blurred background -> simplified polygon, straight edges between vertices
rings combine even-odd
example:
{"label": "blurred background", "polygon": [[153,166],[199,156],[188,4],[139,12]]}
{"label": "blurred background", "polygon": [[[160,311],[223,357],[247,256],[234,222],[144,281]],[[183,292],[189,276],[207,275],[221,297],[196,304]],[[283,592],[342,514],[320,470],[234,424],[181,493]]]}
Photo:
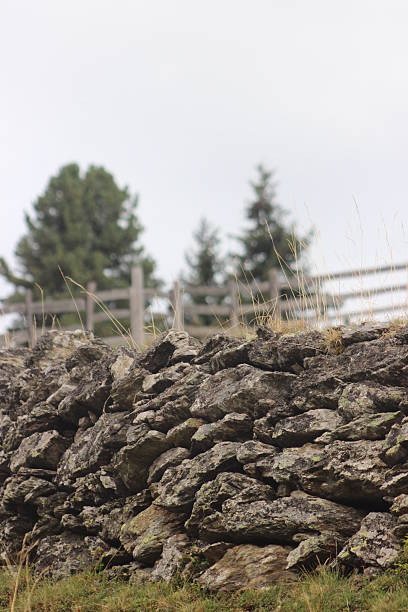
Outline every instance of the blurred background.
{"label": "blurred background", "polygon": [[[131,306],[105,291],[133,286],[158,291],[144,294],[144,322],[147,326],[152,312],[173,313],[179,300],[185,303],[181,325],[237,324],[238,304],[268,303],[267,313],[276,316],[276,297],[293,300],[316,294],[316,278],[326,279],[323,293],[340,294],[363,289],[353,304],[336,309],[337,321],[364,308],[375,316],[404,315],[406,302],[407,216],[406,144],[408,140],[408,80],[406,72],[408,5],[404,0],[345,0],[330,3],[323,0],[208,0],[204,2],[128,0],[2,0],[0,4],[0,181],[1,329],[44,326],[44,308],[27,309],[27,301],[53,300],[82,292],[86,311],[85,286],[92,292],[105,290],[101,298],[126,329],[132,327]],[[230,287],[224,291],[188,295],[188,287]],[[46,314],[73,326],[72,316],[50,310]],[[9,302],[22,303],[17,320]],[[376,287],[388,288],[372,305]],[[300,307],[292,302],[289,310],[298,319]],[[133,329],[140,328],[140,314],[134,312]],[[366,277],[357,271],[376,268],[377,273]],[[289,289],[287,276],[298,278]],[[247,294],[238,282],[251,286]],[[279,269],[278,282],[270,270]],[[349,278],[333,274],[350,271]],[[243,314],[248,322],[249,307]]]}

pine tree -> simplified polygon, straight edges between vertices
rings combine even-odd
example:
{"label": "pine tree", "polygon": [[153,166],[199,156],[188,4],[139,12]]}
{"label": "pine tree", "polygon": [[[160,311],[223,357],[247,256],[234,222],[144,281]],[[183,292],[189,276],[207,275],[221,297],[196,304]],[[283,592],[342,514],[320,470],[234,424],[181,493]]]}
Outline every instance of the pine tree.
{"label": "pine tree", "polygon": [[25,214],[27,233],[19,242],[15,252],[21,274],[17,276],[12,273],[4,260],[0,261],[0,272],[17,287],[38,284],[51,296],[64,292],[65,282],[59,270],[83,285],[92,280],[102,289],[128,285],[130,281],[130,271],[135,262],[140,262],[144,269],[147,284],[155,283],[154,273],[155,263],[150,257],[146,256],[139,240],[143,228],[136,217],[137,198],[131,198],[127,188],[119,188],[112,175],[101,167],[90,166],[82,177],[78,164],[69,164],[60,169],[57,175],[51,178],[43,194],[33,204],[34,215]]}
{"label": "pine tree", "polygon": [[282,220],[288,213],[276,203],[276,186],[273,181],[273,173],[260,164],[257,168],[257,179],[250,184],[254,192],[254,198],[247,206],[245,212],[246,218],[249,222],[249,226],[237,239],[241,244],[241,252],[235,257],[238,261],[237,277],[250,282],[267,280],[269,271],[273,268],[284,266],[285,271],[294,271],[296,261],[302,251],[306,249],[311,239],[311,234],[301,237],[296,233],[294,225],[286,225]]}

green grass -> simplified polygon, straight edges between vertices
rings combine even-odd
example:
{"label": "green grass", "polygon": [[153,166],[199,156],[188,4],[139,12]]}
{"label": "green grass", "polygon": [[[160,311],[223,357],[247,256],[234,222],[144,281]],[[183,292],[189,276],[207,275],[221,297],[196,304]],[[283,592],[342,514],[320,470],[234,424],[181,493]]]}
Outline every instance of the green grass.
{"label": "green grass", "polygon": [[408,610],[408,578],[406,573],[389,573],[371,580],[360,575],[342,576],[323,567],[316,573],[304,576],[298,583],[290,585],[275,585],[268,589],[256,592],[250,591],[229,594],[225,593],[210,594],[191,584],[185,583],[172,584],[154,583],[138,586],[115,580],[104,579],[103,574],[87,572],[65,579],[53,582],[45,579],[34,581],[28,572],[23,571],[18,584],[17,594],[13,603],[16,581],[15,576],[6,570],[0,572],[0,609],[23,612],[39,611],[56,612],[122,612],[126,611],[167,612],[235,612],[240,611],[323,612],[351,611],[356,612],[396,612]]}

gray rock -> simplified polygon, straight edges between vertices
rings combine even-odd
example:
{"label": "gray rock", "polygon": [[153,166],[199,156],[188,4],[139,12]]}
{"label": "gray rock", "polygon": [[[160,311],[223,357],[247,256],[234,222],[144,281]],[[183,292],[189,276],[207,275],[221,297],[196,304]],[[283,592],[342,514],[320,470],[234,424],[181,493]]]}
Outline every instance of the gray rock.
{"label": "gray rock", "polygon": [[36,498],[53,494],[56,490],[55,485],[48,481],[40,478],[31,477],[27,478],[22,475],[16,475],[6,480],[2,498],[3,504],[6,510],[12,510],[16,508],[16,506],[33,505],[36,499]]}
{"label": "gray rock", "polygon": [[245,499],[248,503],[263,500],[273,500],[276,496],[274,491],[271,487],[245,475],[237,473],[221,473],[214,480],[204,484],[200,489],[196,495],[194,505],[190,517],[185,524],[188,533],[192,534],[197,536],[200,532],[202,523],[205,518],[212,515],[218,511],[226,500],[238,499],[241,501]]}
{"label": "gray rock", "polygon": [[344,536],[350,536],[357,530],[364,515],[361,511],[304,493],[296,490],[288,497],[279,498],[274,500],[253,500],[247,495],[236,496],[223,502],[220,510],[210,513],[203,519],[199,528],[199,538],[211,542],[222,540],[240,543],[292,543],[294,535],[300,532],[312,534],[335,531]]}
{"label": "gray rock", "polygon": [[287,557],[287,569],[297,570],[312,569],[319,564],[323,564],[328,560],[336,556],[339,549],[341,549],[345,542],[345,538],[334,532],[330,532],[308,537],[301,541],[298,546],[289,553]]}
{"label": "gray rock", "polygon": [[155,564],[151,576],[152,580],[162,580],[169,582],[176,577],[177,573],[181,571],[185,562],[186,554],[191,546],[191,543],[188,537],[184,533],[180,533],[169,537],[164,544],[161,557]]}
{"label": "gray rock", "polygon": [[35,433],[23,440],[10,461],[10,468],[12,472],[16,472],[22,467],[44,468],[53,470],[56,469],[62,455],[69,445],[69,441],[54,430],[41,433]]}
{"label": "gray rock", "polygon": [[337,558],[339,562],[349,566],[363,568],[369,566],[377,567],[384,569],[392,566],[398,558],[401,552],[401,544],[393,534],[393,530],[397,524],[397,519],[388,513],[371,512],[362,521],[359,531],[347,542],[346,546],[342,549]]}
{"label": "gray rock", "polygon": [[266,339],[262,338],[253,342],[248,352],[249,356],[249,363],[257,367],[266,368],[272,370],[281,370],[292,371],[293,366],[298,365],[303,366],[303,362],[305,358],[327,353],[328,349],[327,340],[323,332],[316,331],[304,331],[304,332],[284,334],[269,333]]}
{"label": "gray rock", "polygon": [[131,417],[126,413],[113,414],[109,413],[105,413],[98,420],[94,426],[86,429],[76,442],[67,449],[58,467],[58,478],[61,483],[68,483],[74,478],[87,474],[96,470],[109,462],[115,450],[126,444],[126,439],[127,429],[131,421]]}
{"label": "gray rock", "polygon": [[144,380],[149,374],[149,372],[143,368],[131,366],[127,371],[113,382],[110,395],[113,403],[111,410],[115,412],[127,410],[131,409],[134,403],[144,395],[142,389]]}
{"label": "gray rock", "polygon": [[403,417],[403,413],[399,411],[391,412],[371,414],[365,414],[337,428],[333,431],[327,432],[314,441],[324,443],[328,443],[334,440],[354,441],[361,440],[379,440],[384,439],[387,434],[390,430],[392,426],[399,422]]}
{"label": "gray rock", "polygon": [[84,345],[88,346],[90,343],[100,347],[102,343],[94,338],[92,334],[81,330],[69,331],[64,331],[54,330],[46,333],[38,340],[33,349],[27,356],[25,362],[25,366],[29,368],[37,368],[44,370],[53,365],[63,362],[73,355],[76,350]]}
{"label": "gray rock", "polygon": [[384,446],[380,456],[388,465],[393,466],[406,460],[408,456],[408,417],[405,417],[402,422],[394,424],[391,428],[385,440]]}
{"label": "gray rock", "polygon": [[283,419],[277,422],[271,434],[271,441],[275,444],[282,447],[300,446],[306,442],[310,442],[325,432],[331,432],[337,429],[343,422],[342,418],[336,411],[325,409],[314,409],[300,415]]}
{"label": "gray rock", "polygon": [[408,406],[408,393],[406,389],[395,387],[385,387],[378,384],[365,382],[363,383],[354,383],[346,385],[339,400],[338,410],[342,417],[348,421],[360,418],[365,415],[387,412],[395,412],[399,410],[405,411]]}
{"label": "gray rock", "polygon": [[236,458],[236,454],[239,447],[239,443],[227,442],[221,442],[208,451],[199,455],[192,459],[183,461],[183,463],[177,467],[167,469],[159,484],[158,491],[158,497],[155,501],[156,504],[168,509],[176,511],[185,511],[191,508],[197,491],[204,483],[213,478],[221,471],[233,471],[237,469],[239,465]]}
{"label": "gray rock", "polygon": [[60,535],[47,536],[41,539],[36,550],[35,565],[36,574],[38,575],[51,577],[56,580],[78,572],[89,567],[92,563],[96,563],[102,555],[108,548],[100,539],[92,537],[83,538],[78,535],[67,532]]}
{"label": "gray rock", "polygon": [[408,514],[408,495],[406,494],[401,494],[395,498],[390,509],[390,512],[395,515],[399,516]]}
{"label": "gray rock", "polygon": [[186,372],[189,368],[189,364],[183,363],[178,363],[154,374],[149,374],[143,379],[142,388],[143,392],[149,394],[157,394],[161,393],[178,381],[182,379]]}
{"label": "gray rock", "polygon": [[285,484],[295,488],[300,488],[309,493],[348,504],[366,504],[370,502],[379,503],[383,497],[382,489],[389,468],[379,457],[382,447],[382,441],[362,441],[350,442],[335,441],[325,446],[314,444],[308,444],[300,448],[285,449],[266,464],[262,466],[262,477],[268,480],[272,480],[279,484]]}
{"label": "gray rock", "polygon": [[291,383],[295,376],[287,373],[264,372],[245,364],[231,369],[221,371],[204,381],[200,387],[195,401],[191,408],[191,412],[193,416],[213,421],[221,420],[228,413],[244,413],[252,418],[260,418],[273,410],[277,418],[287,416],[291,416],[292,412],[288,407],[287,400],[290,394]]}
{"label": "gray rock", "polygon": [[126,551],[132,554],[135,560],[148,565],[152,565],[161,556],[164,545],[172,535],[177,534],[181,529],[183,521],[183,517],[178,514],[170,512],[153,504],[148,508],[129,520],[122,526],[120,534],[120,540]]}
{"label": "gray rock", "polygon": [[223,419],[214,423],[206,424],[201,425],[194,434],[191,439],[191,450],[194,455],[208,450],[218,442],[225,441],[233,441],[237,442],[246,440],[252,437],[252,422],[249,416],[245,414],[231,413],[226,415]]}
{"label": "gray rock", "polygon": [[149,465],[164,452],[169,449],[169,443],[163,433],[151,430],[146,432],[141,428],[139,434],[133,442],[123,447],[116,456],[114,460],[115,467],[127,488],[131,491],[136,492],[141,491],[146,486]]}
{"label": "gray rock", "polygon": [[158,338],[148,350],[138,356],[136,361],[139,367],[143,368],[154,374],[170,365],[182,362],[189,362],[197,356],[202,344],[183,331],[170,330]]}
{"label": "gray rock", "polygon": [[243,589],[254,589],[267,588],[274,584],[297,579],[296,575],[286,569],[286,559],[290,549],[279,545],[257,546],[248,544],[234,547],[228,550],[221,559],[200,576],[198,583],[203,587],[212,591],[231,591]]}
{"label": "gray rock", "polygon": [[205,424],[204,420],[191,417],[179,424],[173,427],[167,432],[166,436],[169,443],[177,447],[183,447],[189,449],[191,445],[191,439],[194,434],[201,426]]}
{"label": "gray rock", "polygon": [[167,450],[156,459],[154,460],[149,469],[147,482],[149,485],[160,480],[165,472],[170,467],[175,467],[182,463],[186,459],[190,458],[190,454],[187,449],[180,447]]}
{"label": "gray rock", "polygon": [[[106,405],[110,401],[110,397],[112,385],[112,378],[110,368],[115,357],[111,356],[107,359],[101,359],[89,365],[75,368],[71,373],[71,381],[77,382],[73,391],[64,397],[58,406],[58,414],[60,418],[69,424],[75,426],[80,418],[87,415],[88,411],[91,411],[99,416],[103,412]],[[75,374],[75,370],[80,370],[83,375]]]}
{"label": "gray rock", "polygon": [[147,423],[153,429],[166,433],[172,428],[182,423],[191,417],[190,408],[193,403],[200,385],[210,376],[199,366],[191,366],[187,374],[180,380],[176,382],[162,393],[150,399],[141,401],[136,406],[136,412],[152,412],[152,417],[147,419]]}

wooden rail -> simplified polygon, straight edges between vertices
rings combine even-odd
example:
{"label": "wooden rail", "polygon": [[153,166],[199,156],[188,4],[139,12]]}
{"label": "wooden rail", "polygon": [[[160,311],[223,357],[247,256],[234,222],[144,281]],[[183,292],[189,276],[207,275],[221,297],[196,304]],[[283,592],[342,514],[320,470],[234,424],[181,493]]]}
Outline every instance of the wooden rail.
{"label": "wooden rail", "polygon": [[[62,314],[79,312],[87,330],[93,331],[96,324],[112,319],[129,322],[129,337],[136,346],[144,345],[147,338],[146,326],[152,321],[165,321],[165,325],[178,330],[185,329],[198,337],[204,337],[223,328],[237,331],[243,321],[252,321],[264,317],[330,321],[382,313],[394,313],[406,310],[406,304],[400,301],[395,305],[373,305],[369,308],[346,312],[343,308],[345,301],[370,298],[382,295],[407,293],[407,283],[389,283],[389,276],[396,272],[408,271],[408,262],[314,276],[286,278],[278,269],[271,270],[267,281],[248,284],[234,280],[222,286],[202,286],[182,285],[177,280],[169,291],[144,287],[143,271],[141,267],[132,268],[130,287],[99,291],[95,283],[89,283],[83,295],[74,299],[46,299],[41,302],[33,302],[31,290],[27,290],[24,303],[4,301],[0,309],[0,314],[16,314],[23,318],[23,328],[10,334],[13,344],[34,343],[36,337],[44,331],[42,321]],[[387,281],[384,285],[370,288],[347,289],[337,293],[322,290],[326,283],[373,276],[388,273]],[[104,339],[110,343],[123,343],[123,338],[119,335]],[[202,322],[203,318],[212,318],[213,323],[205,326]],[[159,300],[159,307],[151,308],[151,300]],[[194,303],[197,297],[205,298],[205,303]]]}

